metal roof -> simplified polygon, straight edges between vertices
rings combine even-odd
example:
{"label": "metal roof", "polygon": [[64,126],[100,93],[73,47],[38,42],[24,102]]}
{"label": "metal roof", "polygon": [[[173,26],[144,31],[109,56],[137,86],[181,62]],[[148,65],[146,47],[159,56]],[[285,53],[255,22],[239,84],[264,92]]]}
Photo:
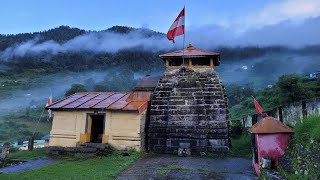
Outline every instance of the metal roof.
{"label": "metal roof", "polygon": [[58,110],[80,110],[78,109],[86,110],[90,109],[91,111],[96,109],[101,110],[116,110],[135,111],[139,111],[140,113],[146,110],[148,103],[150,99],[151,92],[138,91],[138,92],[121,93],[117,92],[86,92],[76,93],[70,96],[63,99],[57,101],[45,109]]}
{"label": "metal roof", "polygon": [[159,80],[160,80],[161,76],[152,76],[146,75],[148,76],[143,77],[134,88],[135,91],[153,91],[154,89],[157,85]]}
{"label": "metal roof", "polygon": [[263,134],[272,133],[293,133],[293,131],[291,128],[284,124],[280,121],[272,117],[269,116],[264,118],[252,126],[249,130],[250,133],[255,133],[259,134],[259,133]]}
{"label": "metal roof", "polygon": [[211,52],[196,48],[193,47],[191,43],[189,43],[189,45],[186,49],[182,50],[180,50],[163,54],[160,55],[161,58],[176,57],[198,57],[215,56],[219,56],[220,54],[215,52]]}

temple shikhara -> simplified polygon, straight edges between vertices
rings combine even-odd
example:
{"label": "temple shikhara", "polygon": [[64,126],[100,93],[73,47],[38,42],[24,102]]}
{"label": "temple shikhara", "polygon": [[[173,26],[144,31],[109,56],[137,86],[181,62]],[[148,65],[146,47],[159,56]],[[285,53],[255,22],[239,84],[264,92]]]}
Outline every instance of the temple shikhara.
{"label": "temple shikhara", "polygon": [[96,92],[77,93],[54,103],[46,108],[52,110],[54,114],[52,129],[50,133],[50,147],[66,148],[85,147],[92,145],[108,146],[120,150],[127,150],[133,148],[137,150],[147,150],[158,153],[175,153],[180,148],[188,148],[193,153],[213,151],[228,151],[230,146],[229,137],[227,102],[224,87],[214,67],[220,65],[220,57],[219,53],[205,51],[194,47],[190,44],[186,49],[160,55],[166,66],[166,70],[162,76],[158,77],[147,76],[141,80],[131,92],[124,93]]}

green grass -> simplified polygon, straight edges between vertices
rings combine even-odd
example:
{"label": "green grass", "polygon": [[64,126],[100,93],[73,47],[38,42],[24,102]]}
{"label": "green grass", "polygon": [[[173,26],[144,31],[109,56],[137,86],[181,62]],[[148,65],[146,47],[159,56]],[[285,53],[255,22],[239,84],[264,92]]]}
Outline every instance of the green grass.
{"label": "green grass", "polygon": [[303,121],[295,125],[294,130],[294,135],[295,139],[299,142],[304,142],[308,141],[312,139],[316,141],[320,142],[320,116],[311,116],[301,120]]}
{"label": "green grass", "polygon": [[139,153],[135,152],[131,152],[131,156],[123,156],[115,151],[112,156],[106,157],[82,158],[69,158],[61,160],[54,164],[45,167],[40,169],[31,170],[20,173],[12,174],[0,174],[0,179],[7,179],[18,180],[22,179],[26,180],[30,179],[35,180],[40,179],[53,180],[58,179],[62,180],[67,179],[73,179],[77,180],[86,179],[115,179],[116,176],[133,162],[139,158]]}
{"label": "green grass", "polygon": [[9,154],[9,159],[13,159],[26,160],[33,160],[38,159],[42,157],[46,156],[46,148],[38,148],[31,151],[23,151],[19,150],[15,152]]}
{"label": "green grass", "polygon": [[192,169],[184,167],[184,166],[177,165],[173,165],[171,166],[165,166],[154,168],[157,170],[192,170]]}
{"label": "green grass", "polygon": [[228,152],[221,152],[209,153],[209,156],[215,158],[235,157],[237,157],[249,159],[252,157],[252,146],[250,140],[250,136],[246,134],[243,134],[240,136],[232,139],[231,144],[232,142],[232,149]]}
{"label": "green grass", "polygon": [[233,156],[237,157],[241,157],[248,158],[248,159],[252,157],[252,147],[250,139],[250,136],[246,134],[244,134],[240,136],[240,137],[232,139],[232,152]]}

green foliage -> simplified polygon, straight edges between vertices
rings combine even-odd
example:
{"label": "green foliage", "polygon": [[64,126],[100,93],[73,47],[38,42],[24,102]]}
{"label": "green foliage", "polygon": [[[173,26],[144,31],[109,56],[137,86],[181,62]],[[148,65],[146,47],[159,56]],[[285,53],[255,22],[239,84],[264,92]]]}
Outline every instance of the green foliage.
{"label": "green foliage", "polygon": [[232,138],[241,136],[242,135],[242,131],[243,131],[242,125],[240,121],[232,121],[232,124],[230,128],[231,130],[231,136]]}
{"label": "green foliage", "polygon": [[19,150],[15,152],[12,152],[10,149],[9,159],[13,159],[26,160],[33,160],[38,159],[42,157],[46,156],[46,148],[37,148],[32,151],[25,151]]}
{"label": "green foliage", "polygon": [[228,99],[228,102],[229,106],[233,106],[241,102],[244,98],[249,97],[253,95],[254,95],[254,91],[253,86],[252,84],[248,84],[244,86],[243,86],[236,84],[229,84],[225,86]]}
{"label": "green foliage", "polygon": [[243,134],[238,138],[232,139],[232,154],[235,156],[239,157],[243,157],[248,158],[248,159],[252,157],[252,147],[249,135],[247,134]]}
{"label": "green foliage", "polygon": [[129,155],[131,156],[123,156],[119,153],[115,153],[112,155],[107,157],[85,158],[80,158],[71,157],[64,159],[58,160],[58,162],[40,169],[37,169],[20,173],[12,174],[0,174],[0,179],[26,179],[26,180],[30,179],[34,180],[39,179],[43,179],[45,174],[45,179],[49,180],[53,180],[58,178],[61,179],[115,179],[116,176],[133,162],[139,158],[139,153],[136,152]]}
{"label": "green foliage", "polygon": [[87,90],[84,85],[80,84],[73,84],[70,89],[66,91],[65,96],[69,96],[75,93],[80,92],[87,92]]}
{"label": "green foliage", "polygon": [[110,77],[106,78],[105,82],[107,85],[107,90],[110,91],[122,92],[129,91],[137,84],[138,80],[136,80],[135,81],[133,72],[129,70],[125,70],[120,73],[113,74],[115,75]]}
{"label": "green foliage", "polygon": [[215,158],[234,157],[238,157],[250,159],[252,156],[252,149],[251,142],[250,138],[248,134],[242,134],[242,135],[232,139],[231,144],[232,142],[232,147],[231,151],[227,152],[219,152],[209,153],[208,155],[211,157]]}
{"label": "green foliage", "polygon": [[311,116],[304,119],[300,122],[295,125],[294,130],[295,133],[294,136],[298,141],[299,142],[307,142],[311,140],[311,139],[316,141],[320,142],[320,116]]}
{"label": "green foliage", "polygon": [[19,139],[24,140],[28,140],[28,139],[35,131],[35,139],[39,139],[40,138],[49,132],[51,128],[51,122],[47,122],[46,115],[45,117],[44,115],[36,127],[36,125],[41,113],[43,109],[42,108],[38,108],[34,109],[31,109],[30,115],[27,116],[23,109],[17,112],[13,113],[9,113],[3,117],[3,121],[0,122],[0,142],[9,141],[15,141]]}
{"label": "green foliage", "polygon": [[[283,163],[283,167],[280,167],[280,173],[288,179],[320,179],[320,173],[319,169],[320,163],[319,164],[320,154],[320,116],[311,116],[302,120],[302,121],[295,125],[294,130],[294,138],[290,142],[285,155],[288,159],[288,163]],[[288,168],[286,164],[290,164],[293,168]]]}
{"label": "green foliage", "polygon": [[282,96],[280,96],[282,100],[282,102],[286,102],[288,103],[293,102],[298,100],[310,98],[313,95],[309,94],[311,93],[309,89],[306,89],[302,81],[302,77],[298,75],[294,74],[290,75],[285,75],[280,77],[277,83],[277,85],[280,89]]}
{"label": "green foliage", "polygon": [[[294,75],[285,75],[281,76],[276,84],[271,88],[267,88],[259,90],[254,92],[254,96],[263,108],[265,112],[266,111],[272,110],[272,109],[287,103],[298,101],[305,99],[316,97],[320,97],[320,84],[316,81],[312,81],[304,79],[301,76],[293,74]],[[240,86],[234,86],[233,84],[232,88],[226,86],[229,101],[232,100],[230,104],[229,112],[232,119],[240,118],[246,115],[252,114],[256,113],[251,95],[253,91],[248,90],[249,93],[245,94],[244,93],[240,96],[238,95],[244,87]],[[233,106],[232,102],[239,102]]]}

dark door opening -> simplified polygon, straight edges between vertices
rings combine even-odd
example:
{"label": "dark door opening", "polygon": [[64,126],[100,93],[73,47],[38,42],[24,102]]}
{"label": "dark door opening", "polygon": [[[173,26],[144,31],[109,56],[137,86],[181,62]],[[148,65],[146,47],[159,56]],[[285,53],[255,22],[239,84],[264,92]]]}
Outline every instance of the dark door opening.
{"label": "dark door opening", "polygon": [[102,137],[104,133],[104,115],[90,115],[92,120],[91,131],[91,142],[96,143],[102,143]]}

